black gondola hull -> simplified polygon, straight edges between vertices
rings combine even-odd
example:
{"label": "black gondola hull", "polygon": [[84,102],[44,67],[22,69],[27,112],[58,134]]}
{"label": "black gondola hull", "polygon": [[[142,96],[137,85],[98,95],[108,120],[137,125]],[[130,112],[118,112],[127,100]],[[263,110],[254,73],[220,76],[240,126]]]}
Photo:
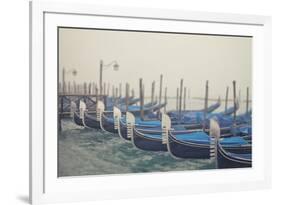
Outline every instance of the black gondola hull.
{"label": "black gondola hull", "polygon": [[83,122],[84,121],[80,118],[79,113],[75,112],[73,114],[73,120],[75,124],[80,126],[84,126]]}
{"label": "black gondola hull", "polygon": [[149,151],[167,151],[167,145],[162,143],[162,139],[158,139],[146,137],[141,133],[136,131],[137,130],[133,129],[133,142],[136,147],[142,150]]}
{"label": "black gondola hull", "polygon": [[96,116],[87,114],[86,112],[84,115],[84,122],[83,122],[85,127],[91,128],[100,129],[100,123],[97,119]]}
{"label": "black gondola hull", "polygon": [[210,157],[210,145],[200,144],[194,143],[190,143],[179,141],[169,134],[169,152],[174,156],[178,158],[182,158],[199,159],[209,159]]}
{"label": "black gondola hull", "polygon": [[218,157],[217,155],[218,168],[222,169],[225,168],[245,168],[250,167],[252,166],[252,162],[253,161],[244,159],[241,157],[236,157],[232,156],[232,154],[223,149],[221,146],[218,146]]}

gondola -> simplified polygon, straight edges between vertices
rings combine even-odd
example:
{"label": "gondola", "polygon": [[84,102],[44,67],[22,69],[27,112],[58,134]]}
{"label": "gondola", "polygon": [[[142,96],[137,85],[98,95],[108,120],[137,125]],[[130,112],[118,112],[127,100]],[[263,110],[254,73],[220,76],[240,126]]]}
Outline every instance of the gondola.
{"label": "gondola", "polygon": [[[97,111],[96,112],[92,112],[91,114],[86,111],[84,113],[83,118],[84,116],[83,122],[85,127],[101,129],[108,132],[117,133],[117,130],[114,129],[113,111],[105,111],[105,107],[103,102],[102,101],[98,101],[97,107]],[[155,110],[158,105],[150,104],[144,106],[144,113],[147,114],[153,112],[153,110]],[[132,112],[137,114],[135,115],[140,115],[139,106],[129,106],[128,109]]]}
{"label": "gondola", "polygon": [[[121,139],[130,140],[131,140],[129,135],[128,134],[128,122],[126,119],[128,118],[125,116],[121,117],[123,118],[118,118],[115,120],[114,120],[116,125],[115,129],[119,130],[118,131],[117,133],[118,133]],[[157,128],[156,131],[157,134],[158,132],[158,128],[161,124],[161,122],[157,120],[149,120],[151,121],[147,121],[147,124],[143,124],[139,125],[136,123],[133,125],[136,126],[140,129],[141,129],[142,133],[146,133],[148,134],[150,133],[152,129]],[[139,119],[140,118],[136,119],[139,120]]]}
{"label": "gondola", "polygon": [[252,153],[235,153],[231,151],[226,150],[222,145],[219,139],[220,139],[220,129],[218,124],[215,120],[211,120],[211,130],[213,137],[215,140],[215,145],[216,149],[215,150],[216,166],[221,169],[224,168],[243,168],[252,167]]}
{"label": "gondola", "polygon": [[218,117],[227,119],[232,114],[238,110],[239,109],[239,105],[238,102],[234,108],[234,106],[229,108],[222,112],[213,113],[209,113],[204,111],[194,111],[186,113],[182,113],[179,117],[179,115],[173,115],[169,114],[169,112],[167,113],[168,115],[172,120],[173,121],[177,121],[182,122],[183,120],[185,124],[190,124],[190,126],[195,125],[203,124],[204,118],[210,119],[214,117]]}
{"label": "gondola", "polygon": [[79,110],[78,112],[77,104],[76,103],[72,101],[71,104],[71,115],[73,119],[73,121],[76,125],[80,126],[84,126],[82,118],[83,118],[83,115],[86,108],[85,104],[81,103],[79,103]]}
{"label": "gondola", "polygon": [[[76,104],[73,100],[71,103],[71,110],[70,112],[73,119],[73,121],[76,125],[85,127],[84,118],[85,120],[85,114],[86,116],[88,111],[89,113],[89,111],[86,110],[87,108],[87,106],[85,102],[81,100],[77,103]],[[90,111],[91,112],[95,112],[94,111]]]}
{"label": "gondola", "polygon": [[[210,107],[207,107],[206,111],[207,113],[211,113],[213,112],[221,106],[221,102],[220,97],[215,104],[214,102],[214,104],[209,106]],[[205,112],[205,109],[200,109],[196,110],[182,110],[181,113],[182,114],[184,115],[187,114],[194,112],[195,113],[199,112],[201,113]],[[179,111],[176,111],[175,110],[167,112],[168,115],[173,118],[177,118],[178,114],[179,116]]]}
{"label": "gondola", "polygon": [[[100,124],[96,117],[96,108],[97,106],[96,101],[95,101],[90,98],[86,96],[87,97],[82,96],[84,97],[80,97],[74,101],[71,101],[72,104],[76,106],[76,109],[71,109],[70,113],[73,119],[73,122],[78,125],[81,126],[83,126],[91,128],[100,128]],[[134,104],[139,101],[139,99],[129,98],[128,102],[130,105]],[[82,115],[80,113],[80,106],[81,102],[85,108],[83,115],[85,119],[80,118]],[[111,97],[107,99],[109,99],[113,102],[113,98]],[[119,101],[121,102],[125,102],[123,98]],[[123,104],[118,104],[120,105],[115,105],[118,106],[123,106]],[[114,105],[114,104],[113,103],[111,108],[112,110]],[[84,123],[83,124],[83,120],[86,122]]]}
{"label": "gondola", "polygon": [[251,167],[252,165],[252,153],[238,154],[226,151],[219,143],[218,148],[218,168],[238,168]]}
{"label": "gondola", "polygon": [[[211,154],[212,150],[213,139],[208,135],[202,131],[189,133],[185,134],[176,134],[169,130],[167,144],[168,148],[169,146],[169,151],[171,155],[179,158],[190,158],[209,159]],[[251,153],[251,145],[244,138],[232,136],[228,138],[223,138],[220,142],[225,149],[234,153],[240,153],[238,154],[247,153]]]}
{"label": "gondola", "polygon": [[[90,110],[95,110],[96,106],[96,102],[91,98],[87,96],[71,96],[69,97],[65,96],[61,96],[59,97],[58,110],[62,113],[64,113],[64,116],[69,116],[73,113],[71,113],[71,109],[72,103],[75,103],[77,107],[77,110],[80,106],[80,101],[82,101],[87,105],[87,109]],[[61,110],[61,101],[63,105],[63,110]]]}
{"label": "gondola", "polygon": [[[210,131],[210,135],[207,135],[205,132],[199,131],[183,134],[179,134],[175,132],[171,131],[171,121],[169,117],[164,113],[162,117],[163,138],[163,142],[167,144],[168,150],[171,155],[176,158],[192,158],[205,159],[209,159],[214,151],[214,139],[211,134],[211,129]],[[251,153],[251,145],[243,137],[237,136],[232,136],[232,137],[220,139],[220,143],[223,148],[228,151],[239,154],[246,154]]]}
{"label": "gondola", "polygon": [[84,126],[83,121],[80,117],[79,113],[76,111],[73,113],[73,120],[75,124],[80,126]]}
{"label": "gondola", "polygon": [[[155,135],[156,134],[161,135],[162,131],[161,126],[161,121],[159,120],[143,120],[139,117],[135,117],[135,128],[140,132],[137,134],[151,134]],[[244,136],[251,134],[246,132],[252,130],[248,127],[251,125],[243,123],[237,123],[236,127],[231,126],[233,125],[233,120],[229,120],[229,122],[225,123],[222,117],[220,121],[222,125],[221,131],[224,137],[231,136],[235,133],[238,134],[242,134],[242,131]],[[172,120],[172,125],[173,129],[177,130],[177,133],[183,133],[181,134],[189,133],[191,129],[192,130],[196,130],[200,131],[203,127],[203,123],[190,125],[190,124],[185,125],[185,122],[181,122],[175,121]],[[128,139],[127,135],[126,118],[127,117],[122,117],[122,120],[120,117],[120,123],[119,121],[118,127],[120,130],[119,134],[121,138],[126,139]],[[209,129],[209,118],[206,122],[205,131],[208,135]],[[115,107],[115,111],[119,110]],[[215,116],[219,116],[221,115],[217,115]]]}
{"label": "gondola", "polygon": [[[130,138],[134,146],[140,149],[150,151],[169,151],[172,156],[179,158],[195,158],[206,159],[210,158],[210,151],[211,139],[205,132],[201,131],[179,130],[175,130],[171,131],[170,128],[167,136],[169,138],[165,139],[165,131],[163,131],[160,133],[156,130],[150,129],[150,131],[145,133],[145,128],[141,132],[135,125],[135,118],[133,114],[128,111],[126,115],[127,125],[131,124],[131,128],[127,126],[127,133],[132,133],[131,136],[124,138]],[[250,152],[251,146],[247,141],[240,137],[230,137],[232,138],[223,139],[222,144],[229,150],[240,153]],[[166,118],[168,117],[166,114],[162,114],[162,128],[165,130],[165,128],[168,127]],[[171,122],[169,117],[169,123]],[[169,127],[172,125],[170,124]]]}
{"label": "gondola", "polygon": [[[121,107],[119,106],[124,106],[125,102],[126,102],[126,98],[124,97],[112,98],[114,97],[107,97],[104,99],[105,105],[105,110],[109,110],[107,111],[113,110],[113,107],[116,106]],[[139,100],[140,99],[136,99],[132,96],[131,96],[129,97],[128,98],[128,103],[131,105],[136,104]]]}
{"label": "gondola", "polygon": [[164,143],[163,145],[162,142],[161,135],[156,135],[155,137],[152,135],[147,136],[139,133],[135,128],[135,117],[132,113],[128,112],[127,111],[126,115],[127,137],[124,139],[130,139],[133,145],[137,148],[148,151],[167,151],[167,147]]}
{"label": "gondola", "polygon": [[[114,112],[106,115],[104,112],[101,116],[101,126],[102,130],[113,133],[118,133],[118,131],[119,130],[115,129],[114,122],[115,124],[114,117]],[[158,116],[152,113],[164,106],[166,105],[164,104],[160,104],[162,105],[152,106],[151,105],[151,109],[146,109],[146,112],[145,110],[144,114],[153,118],[157,118],[155,117]],[[130,112],[136,114],[137,116],[140,115],[139,110],[138,109],[136,113],[135,107],[133,110],[129,105],[128,109]],[[151,119],[147,124],[147,127],[151,126],[153,122]],[[157,120],[158,121],[153,121],[159,126],[160,126],[160,122]],[[112,108],[116,110],[118,109],[121,112],[117,107]],[[140,120],[140,116],[136,119]],[[147,105],[146,105],[145,108],[149,106]],[[143,122],[143,126],[146,127],[144,124]],[[123,121],[124,119],[122,118],[121,120]],[[139,108],[140,107],[136,108],[139,109]]]}

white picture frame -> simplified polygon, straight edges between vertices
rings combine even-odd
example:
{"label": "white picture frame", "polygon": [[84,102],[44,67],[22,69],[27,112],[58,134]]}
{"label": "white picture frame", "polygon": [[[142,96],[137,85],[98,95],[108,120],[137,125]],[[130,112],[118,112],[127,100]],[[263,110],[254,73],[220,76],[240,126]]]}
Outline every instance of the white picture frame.
{"label": "white picture frame", "polygon": [[[146,9],[100,6],[88,4],[35,1],[30,3],[30,120],[30,203],[39,204],[54,202],[68,202],[94,200],[182,194],[245,190],[270,187],[271,181],[271,43],[271,18],[264,16],[195,12],[176,10]],[[55,83],[57,70],[56,47],[56,34],[54,29],[58,26],[68,26],[91,27],[93,23],[99,27],[116,28],[136,29],[168,30],[172,31],[176,30],[182,32],[189,29],[197,33],[209,33],[235,35],[246,35],[254,37],[253,46],[254,57],[253,64],[253,128],[256,138],[253,149],[254,157],[254,166],[250,169],[194,171],[163,173],[117,175],[111,176],[100,176],[68,177],[61,179],[56,176],[57,169],[56,152],[56,134],[57,130],[51,122],[56,116],[56,100],[53,95],[53,91],[57,89]],[[145,183],[153,180],[154,183]]]}

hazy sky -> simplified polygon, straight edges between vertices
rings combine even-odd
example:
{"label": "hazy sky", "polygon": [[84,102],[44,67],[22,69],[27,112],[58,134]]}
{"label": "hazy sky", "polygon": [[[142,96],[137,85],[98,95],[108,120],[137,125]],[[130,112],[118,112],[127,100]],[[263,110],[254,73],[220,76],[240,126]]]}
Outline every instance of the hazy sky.
{"label": "hazy sky", "polygon": [[184,85],[191,89],[191,93],[192,97],[204,97],[205,80],[209,80],[209,97],[224,97],[226,86],[232,86],[232,81],[237,80],[237,90],[242,89],[242,97],[245,98],[246,87],[251,86],[252,48],[252,39],[248,37],[238,37],[182,34],[173,34],[142,32],[112,31],[82,29],[69,29],[61,28],[59,34],[59,62],[60,80],[63,66],[67,71],[74,68],[79,72],[75,78],[69,74],[66,77],[66,81],[87,82],[94,81],[98,83],[99,77],[99,63],[101,59],[107,64],[113,60],[117,60],[119,67],[119,71],[115,71],[110,68],[104,71],[103,80],[112,84],[118,85],[121,81],[124,85],[127,81],[138,92],[139,77],[144,79],[146,95],[150,94],[152,80],[156,80],[156,92],[158,96],[158,91],[160,74],[164,74],[163,87],[168,86],[168,96],[175,96],[181,78],[184,78]]}

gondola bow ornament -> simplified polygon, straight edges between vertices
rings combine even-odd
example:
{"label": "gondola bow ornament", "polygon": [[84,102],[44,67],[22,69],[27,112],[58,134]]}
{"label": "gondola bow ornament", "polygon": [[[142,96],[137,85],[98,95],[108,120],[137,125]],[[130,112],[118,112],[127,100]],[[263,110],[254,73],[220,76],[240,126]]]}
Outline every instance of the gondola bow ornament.
{"label": "gondola bow ornament", "polygon": [[169,139],[168,138],[168,134],[170,133],[168,133],[171,128],[171,122],[170,118],[167,114],[163,113],[162,114],[161,126],[162,128],[162,142],[163,144],[167,144]]}
{"label": "gondola bow ornament", "polygon": [[126,117],[127,133],[127,137],[133,139],[133,131],[135,123],[135,118],[133,114],[129,112],[126,112]]}

